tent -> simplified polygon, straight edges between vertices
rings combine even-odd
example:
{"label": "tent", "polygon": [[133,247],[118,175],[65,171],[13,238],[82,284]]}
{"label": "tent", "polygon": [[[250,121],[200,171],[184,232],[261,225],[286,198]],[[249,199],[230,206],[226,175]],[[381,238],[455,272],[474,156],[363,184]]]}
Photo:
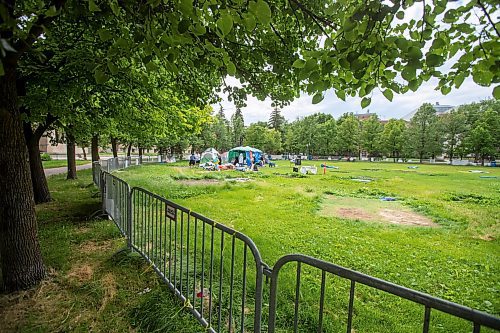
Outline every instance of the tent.
{"label": "tent", "polygon": [[218,158],[219,154],[218,151],[213,148],[207,148],[201,155],[200,164],[201,162],[201,164],[209,162],[216,164],[218,163]]}
{"label": "tent", "polygon": [[254,156],[257,162],[261,160],[262,155],[262,151],[258,149],[247,146],[242,147],[236,147],[232,149],[228,152],[228,159],[229,163],[234,163],[236,158],[240,164],[246,163],[250,167],[252,163],[252,159]]}

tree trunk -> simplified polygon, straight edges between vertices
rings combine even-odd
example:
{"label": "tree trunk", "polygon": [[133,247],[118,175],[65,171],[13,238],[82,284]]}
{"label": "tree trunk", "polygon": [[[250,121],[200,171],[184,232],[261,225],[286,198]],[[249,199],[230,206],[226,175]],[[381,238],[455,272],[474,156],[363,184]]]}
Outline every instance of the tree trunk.
{"label": "tree trunk", "polygon": [[87,160],[87,156],[86,152],[85,147],[82,147],[83,157],[84,155],[84,160]]}
{"label": "tree trunk", "polygon": [[67,139],[67,164],[68,170],[67,175],[67,179],[77,179],[76,165],[75,152],[75,141],[73,135],[67,133],[66,137]]}
{"label": "tree trunk", "polygon": [[39,144],[40,136],[35,134],[32,129],[30,123],[24,123],[24,134],[28,151],[30,169],[31,175],[31,179],[33,190],[35,203],[37,204],[51,201],[50,193],[44,171],[39,149]]}
{"label": "tree trunk", "polygon": [[100,158],[99,156],[98,143],[98,135],[94,135],[92,138],[91,143],[91,148],[92,162],[98,162]]}
{"label": "tree trunk", "polygon": [[113,137],[112,136],[111,141],[113,157],[116,158],[118,157],[117,144],[117,139]]}
{"label": "tree trunk", "polygon": [[5,73],[0,79],[0,141],[3,149],[0,158],[0,250],[3,289],[11,291],[28,288],[40,282],[45,277],[45,271],[40,250],[35,212],[35,204],[26,141],[23,134],[23,126],[18,107],[18,100],[16,88],[16,63],[10,64],[6,57],[3,61]]}
{"label": "tree trunk", "polygon": [[142,158],[143,152],[143,148],[139,147],[139,153],[138,151],[139,155],[139,164],[142,164]]}
{"label": "tree trunk", "polygon": [[127,151],[127,157],[130,157],[131,155],[132,144],[131,142],[128,146]]}

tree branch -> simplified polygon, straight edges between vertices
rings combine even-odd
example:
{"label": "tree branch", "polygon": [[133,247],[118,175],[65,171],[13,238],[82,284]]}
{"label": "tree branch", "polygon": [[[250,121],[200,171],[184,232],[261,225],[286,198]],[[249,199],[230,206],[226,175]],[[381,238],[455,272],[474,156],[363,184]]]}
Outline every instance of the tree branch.
{"label": "tree branch", "polygon": [[477,0],[478,5],[480,6],[488,20],[497,34],[498,37],[500,37],[500,33],[496,26],[492,20],[488,12],[487,11],[486,7],[484,5],[481,1],[482,0]]}

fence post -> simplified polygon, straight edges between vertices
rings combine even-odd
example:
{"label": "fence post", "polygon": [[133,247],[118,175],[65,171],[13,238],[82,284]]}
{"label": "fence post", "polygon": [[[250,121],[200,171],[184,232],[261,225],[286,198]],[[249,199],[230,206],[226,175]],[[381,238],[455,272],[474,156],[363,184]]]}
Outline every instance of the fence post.
{"label": "fence post", "polygon": [[100,178],[100,185],[102,204],[102,211],[103,215],[105,215],[107,214],[106,207],[106,192],[105,188],[106,188],[105,180],[105,176],[104,172],[101,171],[99,176]]}
{"label": "fence post", "polygon": [[132,191],[131,191],[129,186],[127,186],[127,247],[132,250],[132,237],[133,233],[132,228]]}

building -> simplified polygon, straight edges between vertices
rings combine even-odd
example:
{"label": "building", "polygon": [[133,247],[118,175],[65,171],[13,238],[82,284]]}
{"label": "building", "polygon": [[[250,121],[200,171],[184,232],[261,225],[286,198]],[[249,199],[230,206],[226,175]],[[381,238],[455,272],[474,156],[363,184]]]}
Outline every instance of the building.
{"label": "building", "polygon": [[[454,106],[448,105],[440,105],[439,102],[437,102],[433,105],[432,105],[435,110],[437,115],[439,116],[449,112],[453,109],[454,109]],[[406,115],[401,118],[402,119],[406,121],[410,121],[418,110],[418,108],[415,109]]]}

